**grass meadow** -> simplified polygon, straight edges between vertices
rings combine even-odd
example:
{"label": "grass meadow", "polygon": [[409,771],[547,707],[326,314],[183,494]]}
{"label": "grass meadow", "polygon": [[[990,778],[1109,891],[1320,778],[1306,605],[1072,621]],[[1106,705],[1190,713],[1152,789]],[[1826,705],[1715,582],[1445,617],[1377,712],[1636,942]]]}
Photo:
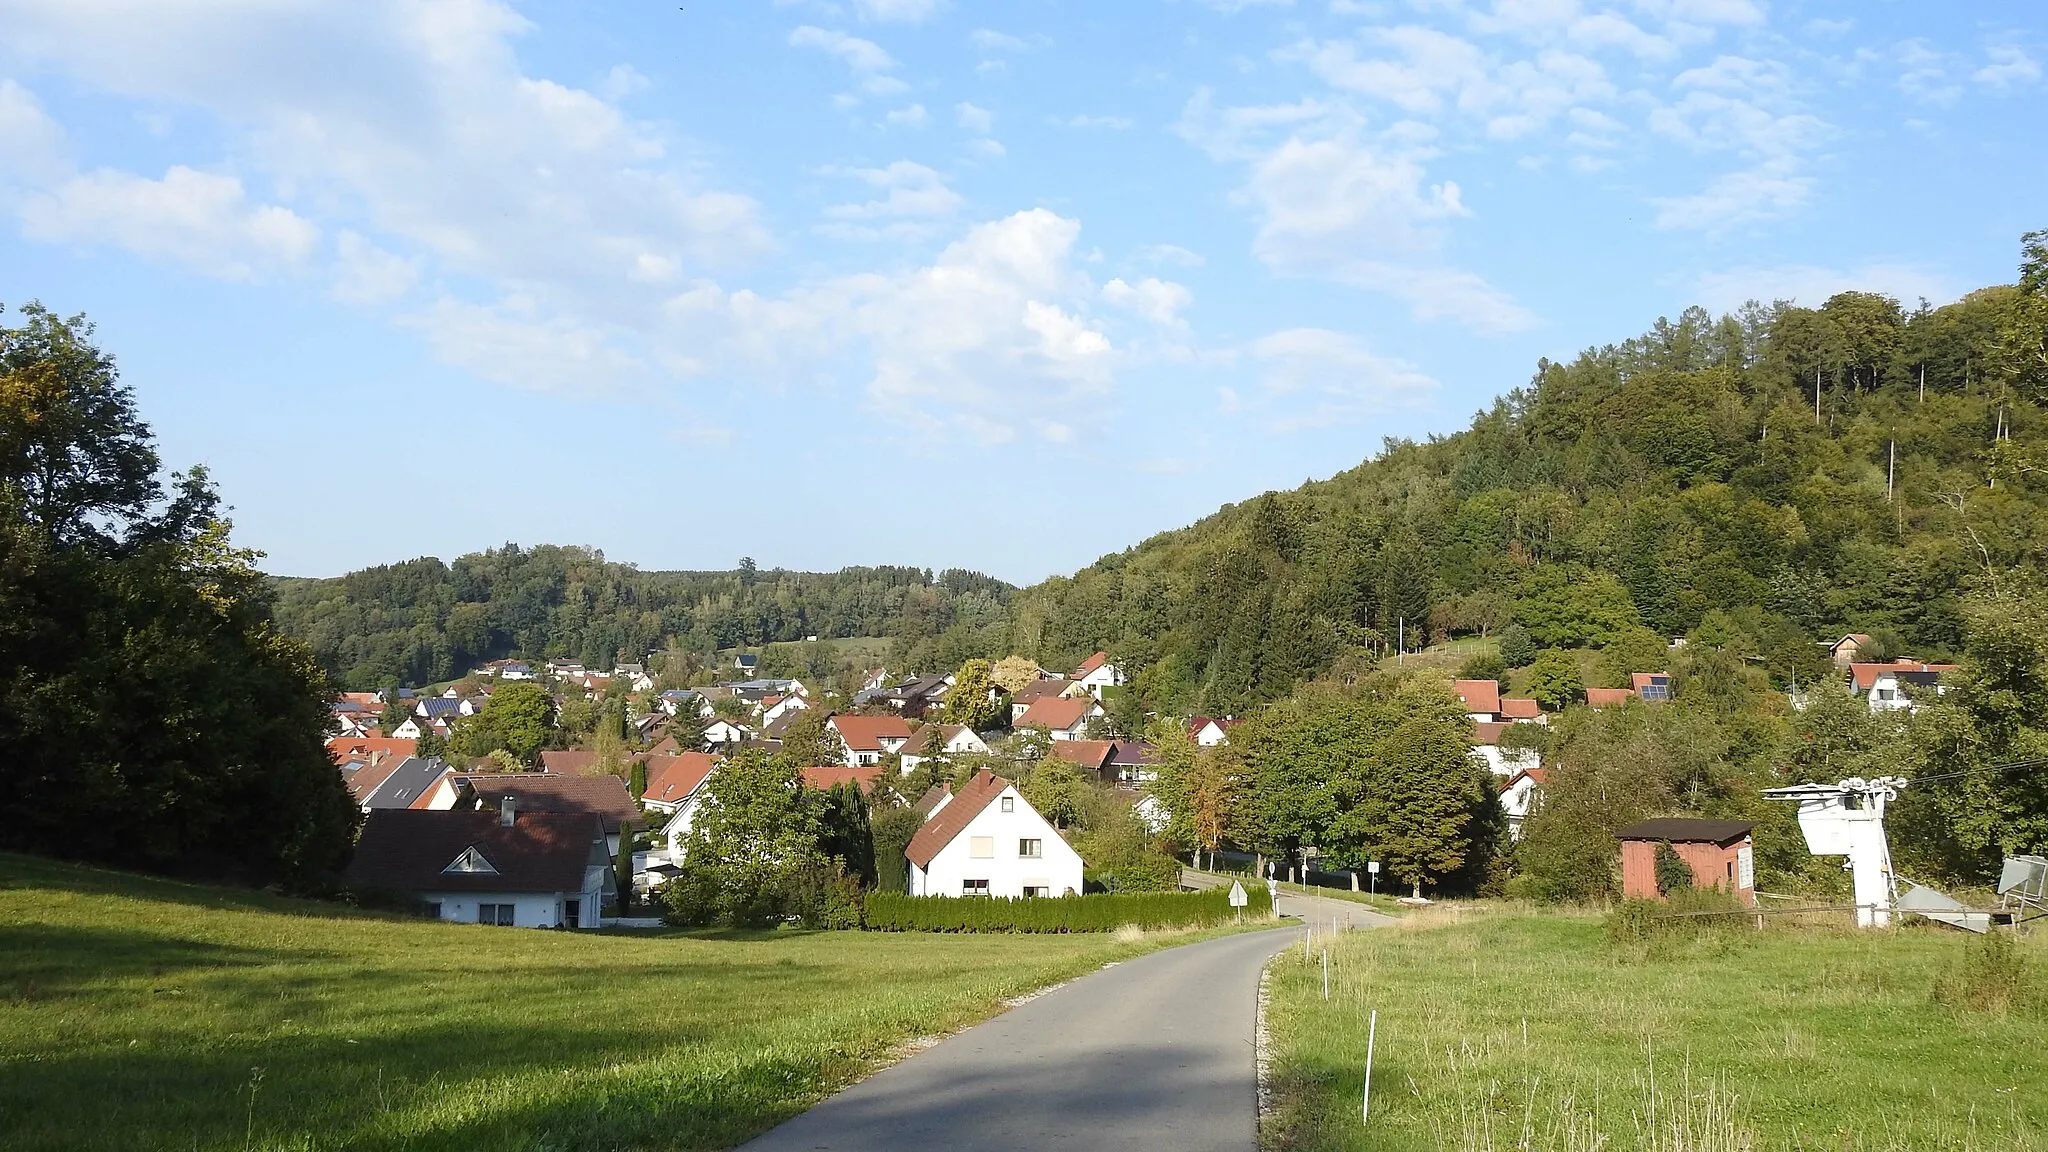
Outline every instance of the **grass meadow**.
{"label": "grass meadow", "polygon": [[[1771,1149],[1858,1150],[2048,1150],[2048,1016],[2041,995],[2048,972],[2048,939],[2037,936],[2006,952],[1994,987],[1978,987],[1981,939],[1930,927],[1863,933],[1845,927],[1720,930],[1644,946],[1610,943],[1598,916],[1497,910],[1430,910],[1386,928],[1329,938],[1330,993],[1324,1000],[1321,946],[1306,962],[1297,946],[1270,969],[1273,1110],[1261,1127],[1268,1150],[1413,1149],[1716,1152]],[[1370,1121],[1360,1118],[1370,1010],[1379,1011]]]}
{"label": "grass meadow", "polygon": [[501,929],[382,918],[334,907],[0,855],[0,1146],[13,1152],[109,1149],[690,1149],[730,1147],[864,1074],[914,1038],[952,1030],[999,1011],[1002,1001],[1179,938],[1131,932],[1052,935],[801,933],[610,935]]}

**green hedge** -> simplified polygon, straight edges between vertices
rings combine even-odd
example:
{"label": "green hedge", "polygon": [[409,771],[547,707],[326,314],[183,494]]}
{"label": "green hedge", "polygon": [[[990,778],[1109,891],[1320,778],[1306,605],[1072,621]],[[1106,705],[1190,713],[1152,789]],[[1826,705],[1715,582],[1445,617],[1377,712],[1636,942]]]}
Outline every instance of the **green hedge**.
{"label": "green hedge", "polygon": [[[883,892],[870,893],[866,901],[865,927],[881,931],[997,932],[1059,933],[1112,931],[1126,924],[1149,928],[1199,926],[1225,922],[1234,918],[1226,887],[1196,892],[1096,894],[1045,898],[919,897]],[[1261,884],[1245,886],[1250,900],[1246,915],[1260,918],[1272,912],[1271,891]]]}

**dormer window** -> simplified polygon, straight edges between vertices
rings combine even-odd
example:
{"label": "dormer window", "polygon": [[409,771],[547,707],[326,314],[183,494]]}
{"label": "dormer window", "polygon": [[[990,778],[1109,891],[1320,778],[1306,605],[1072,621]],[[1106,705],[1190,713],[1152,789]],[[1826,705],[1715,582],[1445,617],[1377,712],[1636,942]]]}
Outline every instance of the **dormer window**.
{"label": "dormer window", "polygon": [[466,849],[452,862],[442,870],[444,874],[497,874],[497,869],[472,845]]}

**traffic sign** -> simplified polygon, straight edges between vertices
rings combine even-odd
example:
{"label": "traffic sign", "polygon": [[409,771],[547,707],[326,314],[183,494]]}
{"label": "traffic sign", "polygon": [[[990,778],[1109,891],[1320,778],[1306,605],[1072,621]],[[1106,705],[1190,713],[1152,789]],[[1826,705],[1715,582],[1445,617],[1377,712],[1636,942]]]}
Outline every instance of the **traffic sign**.
{"label": "traffic sign", "polygon": [[1229,903],[1234,908],[1245,908],[1248,904],[1248,896],[1241,883],[1234,880],[1229,892]]}

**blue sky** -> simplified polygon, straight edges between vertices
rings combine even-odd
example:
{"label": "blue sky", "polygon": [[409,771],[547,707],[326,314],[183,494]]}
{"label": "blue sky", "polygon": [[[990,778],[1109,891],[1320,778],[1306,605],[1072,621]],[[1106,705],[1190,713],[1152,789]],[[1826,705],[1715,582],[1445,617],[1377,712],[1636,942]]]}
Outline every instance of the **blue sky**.
{"label": "blue sky", "polygon": [[1022,583],[1068,570],[1233,501],[1353,466],[1391,436],[1451,432],[1548,357],[1627,337],[1686,306],[1785,297],[1816,304],[1845,286],[1941,301],[2012,277],[2020,231],[2048,226],[2044,16],[2035,4],[1773,3],[1766,0],[1118,0],[785,0],[0,0],[0,301],[90,314],[175,464],[209,464],[235,510],[238,537],[278,572],[311,575],[513,541],[583,543],[648,568],[904,563],[978,568]]}

